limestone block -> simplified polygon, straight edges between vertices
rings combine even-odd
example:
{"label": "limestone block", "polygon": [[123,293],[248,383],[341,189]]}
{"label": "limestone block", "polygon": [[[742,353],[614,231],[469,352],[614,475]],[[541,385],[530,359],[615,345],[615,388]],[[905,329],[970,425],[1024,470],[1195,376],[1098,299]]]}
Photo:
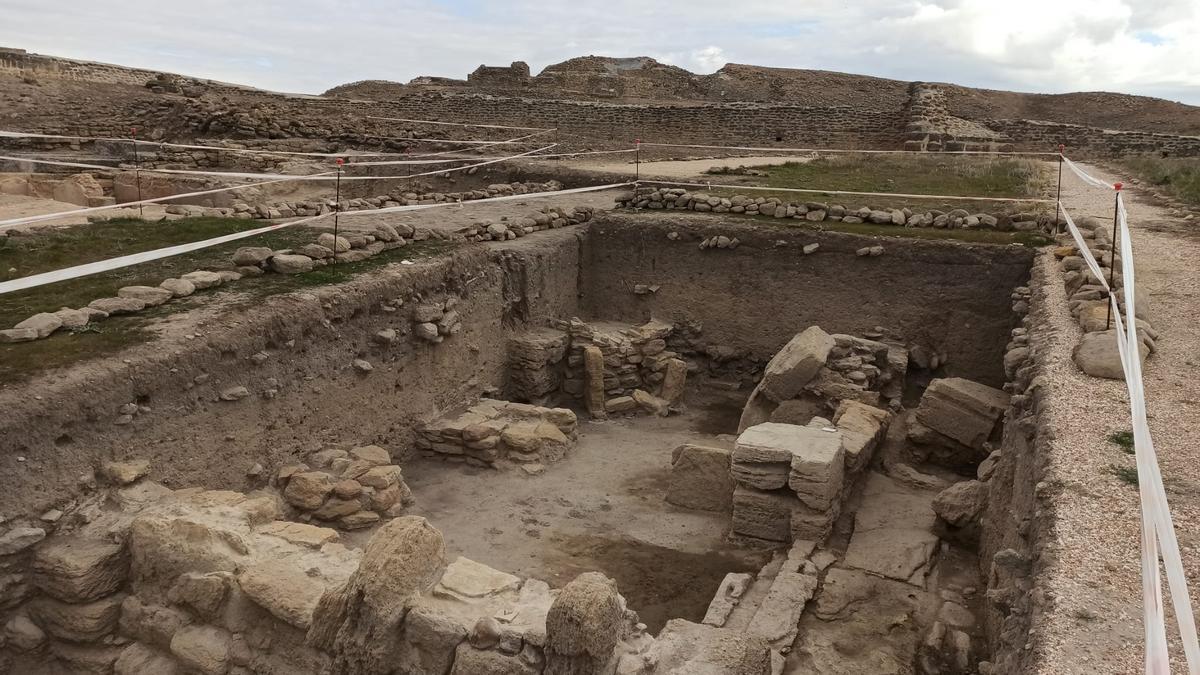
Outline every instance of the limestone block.
{"label": "limestone block", "polygon": [[586,572],[567,584],[554,600],[547,614],[545,654],[548,672],[599,672],[600,668],[611,656],[613,648],[629,629],[624,600],[617,591],[615,582],[596,572]]}
{"label": "limestone block", "polygon": [[18,323],[14,326],[14,330],[29,329],[36,331],[38,339],[45,338],[60,328],[63,324],[62,318],[53,313],[42,312],[34,315]]}
{"label": "limestone block", "polygon": [[265,560],[247,567],[238,574],[237,581],[242,591],[257,604],[277,618],[302,630],[307,630],[311,624],[313,614],[327,586],[317,577],[309,576],[303,568],[295,564],[279,560]]}
{"label": "limestone block", "polygon": [[229,589],[229,573],[200,574],[192,573],[184,573],[178,578],[167,594],[170,602],[188,607],[202,616],[210,618],[215,617],[224,603]]}
{"label": "limestone block", "polygon": [[44,631],[23,614],[17,614],[7,621],[1,634],[7,645],[22,651],[32,651],[42,646],[46,640]]}
{"label": "limestone block", "polygon": [[747,630],[748,634],[762,638],[776,649],[790,646],[796,637],[801,616],[807,603],[813,596],[818,585],[818,579],[814,576],[788,571],[781,571],[773,581],[766,597],[752,618]]}
{"label": "limestone block", "polygon": [[32,527],[15,527],[0,535],[0,556],[11,555],[24,551],[46,537],[45,529]]}
{"label": "limestone block", "polygon": [[332,475],[323,472],[314,471],[299,473],[292,475],[283,494],[286,501],[294,506],[307,510],[314,510],[320,507],[332,491],[336,481]]}
{"label": "limestone block", "polygon": [[687,364],[682,359],[672,358],[667,361],[663,374],[664,378],[658,396],[669,403],[675,403],[682,398],[686,384]]}
{"label": "limestone block", "polygon": [[653,672],[662,675],[768,675],[772,672],[770,648],[762,638],[738,631],[717,628],[690,622],[683,619],[671,619],[664,627],[642,658],[643,662],[655,664]]}
{"label": "limestone block", "polygon": [[45,593],[64,602],[81,603],[92,601],[117,591],[125,582],[128,572],[129,561],[124,545],[109,541],[88,539],[76,535],[56,539],[39,546],[33,561],[33,580],[35,585]]}
{"label": "limestone block", "polygon": [[229,667],[231,658],[232,638],[226,630],[211,626],[190,625],[182,628],[177,632],[171,642],[170,650],[186,667],[197,671],[203,675],[225,675]]}
{"label": "limestone block", "polygon": [[237,569],[250,552],[250,530],[248,520],[244,512],[230,507],[201,507],[180,503],[154,507],[151,513],[146,513],[133,521],[130,532],[133,577],[141,584],[171,583],[182,572],[231,571]]}
{"label": "limestone block", "polygon": [[140,286],[128,286],[118,289],[117,293],[118,297],[140,300],[144,302],[147,307],[161,305],[168,301],[174,297],[172,291],[160,287]]}
{"label": "limestone block", "polygon": [[961,378],[941,378],[932,381],[923,395],[914,417],[926,427],[969,448],[981,449],[997,428],[1008,404],[1008,395],[1003,391]]}
{"label": "limestone block", "polygon": [[353,459],[364,461],[376,466],[390,465],[392,462],[390,454],[386,449],[376,445],[370,445],[352,448],[349,452],[349,456]]}
{"label": "limestone block", "polygon": [[449,671],[454,660],[456,647],[466,639],[467,631],[462,624],[434,609],[417,605],[406,616],[396,661],[398,673],[427,673],[443,675]]}
{"label": "limestone block", "polygon": [[485,673],[489,675],[537,675],[542,672],[539,668],[527,663],[518,656],[505,654],[499,651],[488,649],[476,649],[464,641],[457,648],[451,675],[476,675]]}
{"label": "limestone block", "polygon": [[104,644],[80,644],[63,641],[51,641],[49,645],[50,656],[55,664],[65,670],[61,672],[80,673],[110,673],[122,650],[121,647]]}
{"label": "limestone block", "polygon": [[270,258],[270,266],[271,270],[277,273],[288,274],[297,274],[311,271],[314,267],[313,259],[303,255],[293,254],[284,254],[282,255],[275,255]]}
{"label": "limestone block", "polygon": [[791,541],[791,520],[793,511],[801,505],[791,490],[764,491],[739,485],[734,489],[732,508],[732,530],[737,534],[775,541]]}
{"label": "limestone block", "polygon": [[119,623],[120,634],[140,641],[164,650],[168,650],[172,639],[180,627],[191,623],[191,619],[182,611],[169,607],[143,603],[136,595],[130,595],[122,601]]}
{"label": "limestone block", "polygon": [[30,602],[28,606],[33,618],[46,632],[55,637],[74,642],[89,642],[97,640],[112,632],[117,626],[121,611],[122,595],[113,595],[102,599],[84,604],[69,604],[47,597],[40,597]]}
{"label": "limestone block", "polygon": [[753,575],[745,573],[729,573],[724,578],[708,607],[702,624],[718,627],[724,626],[733,610],[753,581]]}
{"label": "limestone block", "polygon": [[956,527],[966,527],[978,518],[985,505],[987,496],[987,489],[984,484],[976,480],[969,480],[956,483],[939,493],[932,502],[932,509],[941,519]]}
{"label": "limestone block", "polygon": [[930,505],[932,498],[927,492],[917,491],[898,484],[888,477],[872,472],[868,476],[863,492],[863,505],[855,515],[855,527],[844,560],[845,566],[885,577],[922,586],[930,561],[938,544],[938,537],[933,533],[936,517]]}
{"label": "limestone block", "polygon": [[442,577],[433,589],[433,593],[466,601],[470,601],[518,589],[522,583],[519,578],[460,556],[447,567]]}
{"label": "limestone block", "polygon": [[604,367],[604,356],[599,347],[589,345],[583,349],[584,363],[584,397],[586,406],[591,417],[595,419],[602,419],[607,417],[605,404]]}
{"label": "limestone block", "polygon": [[146,303],[142,300],[134,298],[118,298],[102,298],[91,301],[88,305],[88,307],[102,311],[109,315],[118,315],[134,313],[140,311],[146,307]]}
{"label": "limestone block", "polygon": [[731,509],[734,484],[731,472],[731,452],[727,449],[685,444],[675,449],[672,456],[672,468],[665,501],[686,508],[708,511],[727,511]]}
{"label": "limestone block", "polygon": [[220,274],[203,270],[199,270],[181,275],[180,278],[191,283],[195,289],[200,290],[218,286],[224,281]]}
{"label": "limestone block", "polygon": [[256,266],[262,263],[271,257],[275,253],[270,247],[240,247],[233,254],[232,259],[235,265],[242,266]]}
{"label": "limestone block", "polygon": [[795,397],[824,364],[835,344],[833,338],[817,326],[812,326],[794,337],[773,357],[766,367],[761,384],[762,393],[775,402],[781,402]]}
{"label": "limestone block", "polygon": [[841,434],[847,472],[856,473],[864,468],[870,461],[874,451],[885,435],[887,431],[891,416],[888,411],[851,400],[843,400],[834,415],[833,421]]}
{"label": "limestone block", "polygon": [[[1111,330],[1086,333],[1073,351],[1073,358],[1077,366],[1085,373],[1091,376],[1111,379],[1124,380],[1124,371],[1121,363],[1115,329]],[[1150,351],[1144,339],[1138,339],[1138,354],[1143,365]]]}
{"label": "limestone block", "polygon": [[114,675],[178,675],[182,672],[178,663],[167,655],[141,643],[135,642],[126,646],[115,662],[113,671]]}

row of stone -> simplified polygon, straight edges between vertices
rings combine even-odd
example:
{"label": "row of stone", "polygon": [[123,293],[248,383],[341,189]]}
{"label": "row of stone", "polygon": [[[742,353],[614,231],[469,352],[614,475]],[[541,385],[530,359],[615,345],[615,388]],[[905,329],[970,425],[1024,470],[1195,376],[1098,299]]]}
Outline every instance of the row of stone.
{"label": "row of stone", "polygon": [[457,410],[423,426],[419,431],[417,446],[429,456],[449,459],[481,466],[493,466],[503,460],[519,464],[530,474],[541,473],[545,464],[561,460],[574,445],[577,435],[577,417],[571,410],[489,399],[483,399],[464,410]]}
{"label": "row of stone", "polygon": [[[1060,235],[1060,246],[1053,251],[1058,260],[1070,311],[1084,333],[1073,353],[1073,359],[1081,370],[1091,376],[1113,379],[1125,379],[1117,343],[1115,318],[1111,317],[1109,295],[1102,283],[1110,284],[1115,294],[1118,308],[1124,313],[1126,303],[1123,290],[1122,259],[1114,249],[1110,231],[1094,217],[1082,216],[1075,221],[1091,254],[1108,278],[1099,280],[1087,265],[1073,238],[1068,234]],[[1149,320],[1150,298],[1143,287],[1134,290],[1139,356],[1143,361],[1155,351],[1159,335]],[[1009,355],[1005,360],[1015,362],[1020,358]]]}
{"label": "row of stone", "polygon": [[383,518],[393,518],[401,515],[413,501],[412,493],[403,480],[401,467],[391,463],[390,453],[378,446],[370,445],[345,450],[334,448],[313,453],[307,464],[294,464],[281,467],[276,476],[276,485],[286,502],[300,511],[301,520],[319,520],[347,530],[359,529],[372,526]]}
{"label": "row of stone", "polygon": [[498,221],[488,222],[478,222],[455,231],[455,236],[474,242],[512,240],[535,232],[588,222],[594,216],[594,208],[590,206],[570,207],[555,207],[545,207],[530,215],[513,220],[503,217]]}
{"label": "row of stone", "polygon": [[1046,215],[1034,213],[1001,214],[971,213],[963,209],[916,211],[908,208],[898,209],[878,209],[865,206],[855,209],[838,204],[819,202],[789,203],[774,197],[758,197],[738,194],[728,197],[688,191],[681,188],[642,188],[616,196],[617,204],[624,207],[646,209],[676,209],[720,213],[737,213],[803,220],[814,222],[843,222],[849,224],[867,223],[913,227],[927,227],[949,229],[989,229],[1027,231],[1039,230],[1049,221]]}

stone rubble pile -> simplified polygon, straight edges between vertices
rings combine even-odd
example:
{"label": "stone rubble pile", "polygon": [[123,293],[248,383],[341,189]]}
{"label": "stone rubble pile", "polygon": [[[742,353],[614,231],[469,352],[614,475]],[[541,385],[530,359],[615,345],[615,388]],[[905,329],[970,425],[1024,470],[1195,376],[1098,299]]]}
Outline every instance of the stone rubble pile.
{"label": "stone rubble pile", "polygon": [[[993,229],[1003,231],[1044,231],[1052,225],[1054,216],[1040,213],[1025,212],[1009,214],[972,213],[963,209],[915,211],[907,207],[900,209],[864,206],[856,209],[842,205],[822,202],[786,202],[778,198],[737,194],[730,196],[711,195],[705,192],[694,192],[681,188],[661,188],[640,187],[633,191],[616,196],[616,202],[620,207],[643,209],[672,209],[719,213],[733,213],[818,222],[841,222],[849,224],[867,223],[908,227],[951,229]],[[729,190],[736,190],[736,186],[730,186]]]}
{"label": "stone rubble pile", "polygon": [[426,457],[436,457],[453,462],[465,462],[477,466],[494,467],[504,462],[519,464],[527,473],[536,474],[544,470],[545,464],[561,460],[574,445],[577,438],[577,419],[575,413],[565,408],[551,408],[491,399],[484,399],[462,410],[452,412],[422,426],[417,439],[417,446]]}
{"label": "stone rubble pile", "polygon": [[794,336],[767,364],[761,380],[749,398],[739,423],[740,431],[766,421],[805,424],[813,415],[831,415],[843,401],[853,400],[878,408],[899,409],[904,380],[908,368],[909,354],[906,348],[865,338],[841,334],[829,335],[819,327],[813,326]]}
{"label": "stone rubble pile", "polygon": [[641,656],[654,642],[611,580],[597,573],[584,573],[558,591],[535,579],[522,579],[459,556],[446,566],[444,538],[423,517],[405,516],[382,523],[362,550],[347,546],[335,529],[281,519],[286,505],[273,493],[193,489],[173,490],[139,478],[146,467],[136,462],[105,466],[105,474],[118,484],[75,510],[69,527],[49,537],[39,528],[9,527],[0,538],[0,553],[8,575],[3,590],[4,619],[0,642],[0,666],[7,672],[246,675],[253,673],[391,672],[434,673],[574,673],[599,675],[608,664],[622,661],[654,664]]}
{"label": "stone rubble pile", "polygon": [[399,517],[413,502],[413,496],[403,478],[401,467],[392,463],[388,451],[378,446],[371,445],[346,449],[333,448],[313,453],[306,464],[285,465],[277,471],[275,485],[286,502],[297,510],[299,519],[305,521],[318,520],[345,530],[363,529],[377,523],[382,519]]}
{"label": "stone rubble pile", "polygon": [[500,221],[475,223],[455,231],[456,237],[478,242],[510,240],[548,229],[556,229],[570,225],[579,224],[590,221],[594,214],[594,208],[590,206],[578,207],[545,207],[530,215],[513,220],[503,217]]}
{"label": "stone rubble pile", "polygon": [[[421,193],[399,190],[385,195],[336,201],[331,199],[282,202],[252,205],[245,202],[235,202],[229,209],[220,209],[221,215],[246,219],[275,219],[321,215],[334,212],[363,211],[404,206],[412,206],[462,202],[504,196],[528,194],[562,190],[562,184],[554,180],[544,182],[521,182],[493,184],[481,189],[458,192],[437,192]],[[183,215],[199,215],[201,207],[182,205],[172,205],[167,208],[168,213]]]}
{"label": "stone rubble pile", "polygon": [[[1109,295],[1094,274],[1087,266],[1072,237],[1068,233],[1059,236],[1060,245],[1053,253],[1061,262],[1060,267],[1071,313],[1077,320],[1084,334],[1073,352],[1074,361],[1081,370],[1090,376],[1114,379],[1124,379],[1115,332],[1116,321],[1110,317]],[[1121,258],[1115,249],[1110,230],[1094,218],[1086,216],[1077,219],[1076,223],[1092,255],[1100,265],[1116,295],[1118,305],[1123,312],[1125,308]],[[1149,319],[1151,306],[1149,295],[1144,286],[1135,289],[1135,298],[1139,356],[1143,362],[1156,351],[1159,335]]]}
{"label": "stone rubble pile", "polygon": [[412,306],[410,318],[412,323],[412,334],[417,338],[427,343],[434,344],[440,344],[448,337],[459,334],[462,328],[462,316],[458,308],[460,300],[457,296],[451,296],[443,301],[435,301],[427,300]]}

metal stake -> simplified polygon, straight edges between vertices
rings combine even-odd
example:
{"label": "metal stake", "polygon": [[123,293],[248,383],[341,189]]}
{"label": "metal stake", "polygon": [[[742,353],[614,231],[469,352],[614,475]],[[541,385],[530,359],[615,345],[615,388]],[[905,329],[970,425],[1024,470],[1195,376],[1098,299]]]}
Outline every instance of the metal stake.
{"label": "metal stake", "polygon": [[140,159],[136,134],[137,134],[137,128],[133,126],[130,130],[133,148],[135,163],[135,183],[136,181],[139,214],[139,218],[144,220],[143,204],[139,203],[143,200],[142,190],[140,182]]}
{"label": "metal stake", "polygon": [[640,151],[641,139],[635,139],[635,183],[640,182]]}
{"label": "metal stake", "polygon": [[334,230],[334,238],[333,247],[334,255],[333,260],[336,264],[337,247],[338,243],[340,203],[340,180],[342,175],[344,162],[342,158],[336,158],[337,170],[337,174],[335,184]]}
{"label": "metal stake", "polygon": [[[1118,217],[1120,194],[1123,184],[1118,182],[1113,185],[1116,192],[1114,199],[1114,207],[1112,241],[1112,249],[1110,252],[1110,276],[1109,283],[1110,295],[1115,293],[1114,280],[1115,282],[1115,269],[1117,256]],[[1106,331],[1111,327],[1113,301],[1110,297],[1106,321]]]}

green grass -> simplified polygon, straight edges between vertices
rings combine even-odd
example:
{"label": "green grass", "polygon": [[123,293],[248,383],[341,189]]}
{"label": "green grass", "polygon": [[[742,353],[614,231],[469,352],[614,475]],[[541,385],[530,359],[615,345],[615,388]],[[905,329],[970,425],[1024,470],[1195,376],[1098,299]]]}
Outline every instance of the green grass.
{"label": "green grass", "polygon": [[1133,435],[1131,431],[1123,430],[1114,432],[1107,437],[1110,442],[1119,447],[1127,454],[1135,454]]}
{"label": "green grass", "polygon": [[[790,162],[778,165],[757,165],[746,168],[767,173],[766,178],[747,179],[746,183],[769,187],[872,192],[1011,198],[1043,198],[1050,172],[1045,163],[1024,159],[930,154],[926,155],[837,155],[819,158],[809,162]],[[919,210],[964,208],[971,212],[1030,212],[1046,209],[1046,205],[918,198],[899,198],[844,195],[755,191],[755,196],[776,196],[786,201],[797,202],[831,200],[849,207],[881,206]]]}
{"label": "green grass", "polygon": [[[7,280],[94,261],[204,239],[263,226],[264,221],[220,218],[192,218],[158,222],[124,219],[0,238],[0,280]],[[119,288],[130,285],[156,286],[164,279],[200,269],[232,268],[231,255],[240,246],[267,246],[278,250],[313,242],[319,230],[297,226],[174,257],[12,293],[0,295],[0,328],[8,328],[38,312],[81,307],[98,298],[114,296]],[[0,345],[0,383],[16,382],[42,371],[115,353],[128,346],[149,340],[155,335],[154,325],[170,315],[196,307],[218,289],[210,289],[132,315],[111,317],[78,331],[59,331],[48,338],[24,343]],[[361,262],[331,265],[298,275],[265,275],[220,288],[240,292],[231,298],[234,307],[300,288],[342,283],[360,274],[403,259],[429,258],[448,250],[454,244],[438,240],[428,240],[379,254]]]}
{"label": "green grass", "polygon": [[1106,472],[1116,477],[1127,484],[1137,486],[1139,483],[1138,473],[1136,467],[1131,467],[1121,466],[1113,464],[1106,469]]}
{"label": "green grass", "polygon": [[1145,156],[1143,157],[1130,157],[1120,161],[1123,166],[1140,178],[1162,188],[1179,199],[1193,206],[1200,206],[1200,158],[1166,158]]}

